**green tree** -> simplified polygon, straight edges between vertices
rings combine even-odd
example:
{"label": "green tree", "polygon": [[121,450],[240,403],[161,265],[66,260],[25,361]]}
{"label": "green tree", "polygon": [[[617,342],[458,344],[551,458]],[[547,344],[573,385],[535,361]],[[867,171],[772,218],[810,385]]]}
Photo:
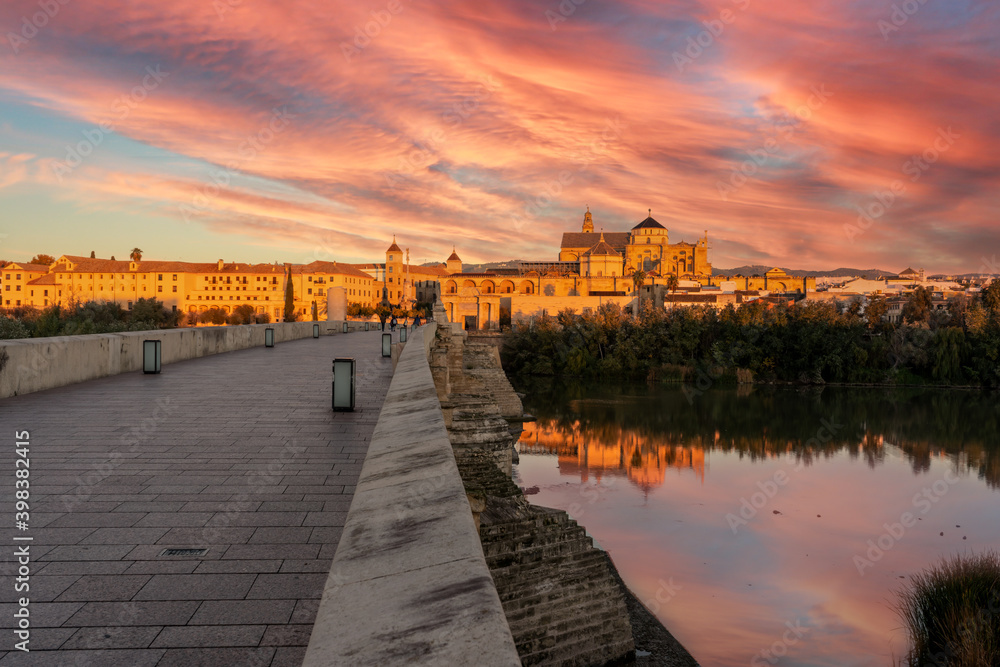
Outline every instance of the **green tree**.
{"label": "green tree", "polygon": [[935,380],[945,383],[957,382],[961,375],[961,365],[962,352],[965,345],[965,335],[961,328],[950,327],[938,329],[932,342],[933,348],[932,374]]}
{"label": "green tree", "polygon": [[203,323],[209,323],[217,325],[224,325],[227,321],[227,315],[221,308],[213,307],[199,314],[199,320]]}
{"label": "green tree", "polygon": [[647,275],[647,273],[639,267],[632,272],[631,277],[635,286],[636,294],[636,300],[633,313],[637,316],[641,310],[641,298],[642,294],[641,290],[644,285]]}
{"label": "green tree", "polygon": [[386,321],[391,317],[393,310],[392,306],[386,303],[380,303],[374,308],[374,313],[379,319],[383,328],[384,328]]}
{"label": "green tree", "polygon": [[311,304],[311,311],[312,321],[314,322],[318,321],[318,305],[316,300],[313,300]]}
{"label": "green tree", "polygon": [[137,247],[136,247],[131,250],[130,257],[134,262],[140,262],[142,257],[143,251]]}
{"label": "green tree", "polygon": [[255,323],[255,314],[253,306],[244,304],[234,308],[232,314],[227,318],[227,322],[232,325],[243,325]]}
{"label": "green tree", "polygon": [[284,322],[295,322],[294,292],[294,288],[292,280],[292,273],[291,266],[289,266],[286,279],[284,310]]}
{"label": "green tree", "polygon": [[930,317],[932,306],[932,292],[930,288],[920,286],[913,291],[903,308],[902,316],[906,323],[919,325],[928,323]]}
{"label": "green tree", "polygon": [[882,326],[884,317],[888,311],[889,305],[885,296],[876,294],[869,297],[864,313],[864,318],[869,329],[874,330]]}
{"label": "green tree", "polygon": [[671,293],[676,292],[679,286],[679,279],[676,274],[672,274],[667,277],[666,281],[666,285],[668,289]]}
{"label": "green tree", "polygon": [[988,286],[984,287],[981,293],[981,298],[983,306],[991,315],[995,320],[1000,319],[1000,279],[994,279]]}
{"label": "green tree", "polygon": [[366,319],[375,314],[376,310],[373,306],[356,302],[350,302],[346,309],[346,315],[349,317],[354,317]]}
{"label": "green tree", "polygon": [[31,259],[29,263],[33,264],[50,265],[55,262],[56,258],[50,255],[44,254],[37,254]]}

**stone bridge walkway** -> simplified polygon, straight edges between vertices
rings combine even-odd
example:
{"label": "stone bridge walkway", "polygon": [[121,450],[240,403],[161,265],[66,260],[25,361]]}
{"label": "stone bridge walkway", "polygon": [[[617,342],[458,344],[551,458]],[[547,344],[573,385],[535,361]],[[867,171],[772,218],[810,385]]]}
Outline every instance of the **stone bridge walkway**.
{"label": "stone bridge walkway", "polygon": [[[272,349],[256,348],[166,365],[158,377],[132,373],[1,400],[0,486],[2,570],[0,574],[0,665],[75,665],[146,667],[298,666],[302,662],[319,601],[368,445],[391,378],[391,362],[381,357],[380,332],[359,332],[281,343]],[[30,430],[30,528],[14,531],[15,431]],[[358,358],[357,409],[353,414],[331,412],[331,359],[340,355]],[[16,597],[30,598],[30,654],[14,650]],[[30,544],[30,593],[15,593],[15,548]],[[209,549],[202,555],[161,555],[167,549]],[[14,536],[32,536],[32,542],[14,542]]]}

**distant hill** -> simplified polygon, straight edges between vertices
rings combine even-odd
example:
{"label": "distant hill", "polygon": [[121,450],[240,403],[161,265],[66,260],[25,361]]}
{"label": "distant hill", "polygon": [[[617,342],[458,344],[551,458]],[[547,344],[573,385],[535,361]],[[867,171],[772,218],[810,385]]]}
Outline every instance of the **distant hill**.
{"label": "distant hill", "polygon": [[482,273],[489,270],[498,269],[512,269],[517,268],[518,264],[524,260],[517,259],[501,262],[492,262],[476,264],[463,263],[463,273]]}
{"label": "distant hill", "polygon": [[[897,275],[896,272],[873,268],[869,269],[841,268],[825,271],[813,271],[778,267],[789,275],[812,277],[850,276],[859,276],[872,279],[880,277]],[[738,275],[744,276],[763,275],[774,267],[770,265],[746,265],[729,269],[713,268],[713,275],[719,275],[728,277]]]}

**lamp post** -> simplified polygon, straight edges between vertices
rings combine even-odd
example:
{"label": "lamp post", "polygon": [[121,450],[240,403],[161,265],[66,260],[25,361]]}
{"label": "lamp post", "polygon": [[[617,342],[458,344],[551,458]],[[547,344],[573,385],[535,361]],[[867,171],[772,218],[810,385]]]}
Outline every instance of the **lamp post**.
{"label": "lamp post", "polygon": [[391,357],[392,334],[388,332],[382,334],[382,357]]}
{"label": "lamp post", "polygon": [[342,332],[346,334],[349,330],[349,326],[347,321],[344,321],[343,324]]}
{"label": "lamp post", "polygon": [[335,358],[333,362],[332,407],[333,411],[353,411],[355,407],[355,377],[356,363],[354,358]]}
{"label": "lamp post", "polygon": [[313,338],[319,338],[320,334],[320,330],[319,325],[314,323],[313,326]]}
{"label": "lamp post", "polygon": [[370,323],[366,321],[365,324],[365,331],[369,331],[370,329]]}
{"label": "lamp post", "polygon": [[143,370],[144,374],[159,374],[161,371],[161,340],[143,340]]}
{"label": "lamp post", "polygon": [[400,342],[404,344],[407,340],[407,327],[405,324],[401,327],[400,332]]}
{"label": "lamp post", "polygon": [[265,330],[265,347],[273,348],[275,343],[274,338],[274,329],[268,326]]}

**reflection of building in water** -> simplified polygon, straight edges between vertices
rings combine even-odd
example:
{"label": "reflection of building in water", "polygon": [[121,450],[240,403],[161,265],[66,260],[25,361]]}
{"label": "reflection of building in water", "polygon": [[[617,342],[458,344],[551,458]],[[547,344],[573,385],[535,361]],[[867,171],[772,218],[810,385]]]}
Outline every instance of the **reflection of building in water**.
{"label": "reflection of building in water", "polygon": [[623,475],[646,492],[663,484],[668,469],[693,471],[704,483],[705,461],[703,448],[672,445],[618,427],[612,430],[604,429],[599,436],[590,429],[583,433],[577,420],[570,428],[559,426],[552,422],[538,423],[525,423],[519,443],[519,452],[526,453],[557,454],[561,474],[578,475],[584,483],[592,473],[599,481],[604,474]]}

